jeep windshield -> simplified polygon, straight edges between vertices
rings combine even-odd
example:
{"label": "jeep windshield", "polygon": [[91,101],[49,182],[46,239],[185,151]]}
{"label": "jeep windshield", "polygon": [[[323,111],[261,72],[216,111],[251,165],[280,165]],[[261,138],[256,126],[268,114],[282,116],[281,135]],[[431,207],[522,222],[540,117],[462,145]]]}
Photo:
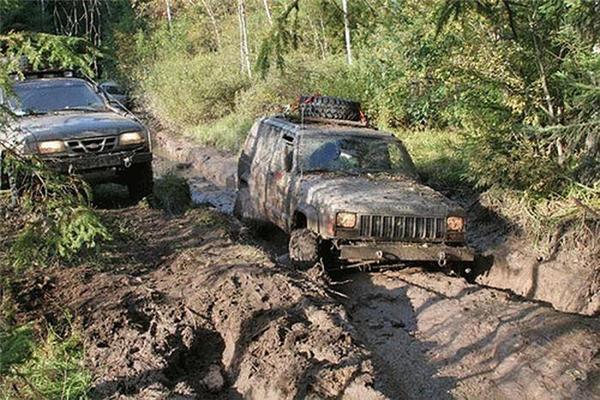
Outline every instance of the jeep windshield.
{"label": "jeep windshield", "polygon": [[328,172],[353,174],[368,173],[380,173],[403,174],[414,177],[415,173],[413,164],[408,153],[401,142],[392,138],[362,136],[356,135],[329,135],[304,136],[300,146],[300,156],[299,163],[301,171],[305,173],[316,172]]}
{"label": "jeep windshield", "polygon": [[102,111],[106,110],[106,105],[102,97],[85,81],[78,79],[45,79],[41,80],[36,80],[20,82],[13,85],[13,89],[14,97],[10,99],[9,104],[13,112],[18,115],[27,115],[44,114],[52,112],[67,111]]}

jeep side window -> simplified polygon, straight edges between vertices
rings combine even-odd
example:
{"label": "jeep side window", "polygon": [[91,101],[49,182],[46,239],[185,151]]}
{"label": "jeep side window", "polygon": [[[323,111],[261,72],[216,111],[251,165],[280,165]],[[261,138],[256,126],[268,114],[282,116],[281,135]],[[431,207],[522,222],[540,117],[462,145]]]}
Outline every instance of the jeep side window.
{"label": "jeep side window", "polygon": [[277,145],[274,156],[271,170],[274,172],[279,171],[284,171],[287,173],[291,172],[293,165],[293,138],[284,134],[280,138]]}
{"label": "jeep side window", "polygon": [[255,155],[252,164],[265,167],[269,167],[279,135],[275,128],[267,124],[262,124],[259,128]]}

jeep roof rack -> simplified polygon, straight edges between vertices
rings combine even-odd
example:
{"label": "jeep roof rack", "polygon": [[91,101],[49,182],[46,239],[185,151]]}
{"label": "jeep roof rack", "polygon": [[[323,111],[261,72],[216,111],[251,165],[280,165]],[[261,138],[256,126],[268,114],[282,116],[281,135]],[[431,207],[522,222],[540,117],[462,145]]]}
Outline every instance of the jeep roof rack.
{"label": "jeep roof rack", "polygon": [[300,124],[309,123],[335,125],[349,126],[361,128],[367,128],[377,130],[377,128],[372,126],[366,121],[356,121],[346,120],[304,116],[293,114],[279,114],[274,116],[278,117],[283,118],[291,122]]}

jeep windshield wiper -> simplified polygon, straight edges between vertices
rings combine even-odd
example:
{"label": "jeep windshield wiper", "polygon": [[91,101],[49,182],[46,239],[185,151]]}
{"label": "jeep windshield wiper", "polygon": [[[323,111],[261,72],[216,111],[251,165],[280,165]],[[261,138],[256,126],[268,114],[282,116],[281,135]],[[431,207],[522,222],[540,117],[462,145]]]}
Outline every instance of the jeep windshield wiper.
{"label": "jeep windshield wiper", "polygon": [[23,110],[17,110],[16,113],[22,115],[30,116],[39,115],[44,115],[48,113],[47,111],[36,110],[32,109],[25,109]]}

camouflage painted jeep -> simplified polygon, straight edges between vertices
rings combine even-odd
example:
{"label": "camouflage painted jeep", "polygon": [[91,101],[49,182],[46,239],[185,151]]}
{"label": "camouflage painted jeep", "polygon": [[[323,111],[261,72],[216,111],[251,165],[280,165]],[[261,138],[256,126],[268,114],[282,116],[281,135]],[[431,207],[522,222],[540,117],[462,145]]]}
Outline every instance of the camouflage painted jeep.
{"label": "camouflage painted jeep", "polygon": [[275,224],[289,234],[289,259],[299,264],[308,264],[316,262],[324,251],[329,251],[345,262],[356,263],[418,261],[433,261],[445,266],[447,261],[473,261],[473,252],[465,246],[465,213],[460,207],[439,193],[419,182],[413,162],[403,144],[391,134],[360,126],[295,120],[288,117],[276,116],[259,119],[252,128],[239,158],[238,171],[238,191],[234,211],[235,215],[240,218]]}

